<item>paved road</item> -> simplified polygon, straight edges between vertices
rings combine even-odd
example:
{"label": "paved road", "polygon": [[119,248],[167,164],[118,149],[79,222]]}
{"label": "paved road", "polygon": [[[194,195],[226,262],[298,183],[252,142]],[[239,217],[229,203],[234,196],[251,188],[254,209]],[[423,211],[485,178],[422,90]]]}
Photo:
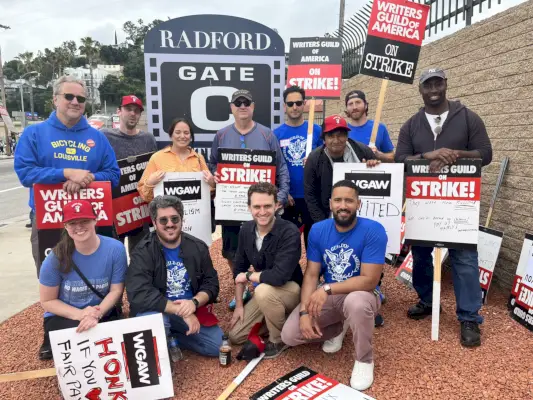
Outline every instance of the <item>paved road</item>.
{"label": "paved road", "polygon": [[24,215],[29,213],[28,200],[29,193],[27,188],[22,187],[13,169],[13,159],[0,159],[0,224],[1,221]]}

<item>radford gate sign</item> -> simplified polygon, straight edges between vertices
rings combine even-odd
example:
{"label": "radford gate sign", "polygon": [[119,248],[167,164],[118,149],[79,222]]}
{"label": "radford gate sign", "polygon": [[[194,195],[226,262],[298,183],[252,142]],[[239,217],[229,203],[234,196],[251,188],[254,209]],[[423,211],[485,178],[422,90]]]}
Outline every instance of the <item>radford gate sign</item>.
{"label": "radford gate sign", "polygon": [[220,129],[234,122],[230,107],[231,96],[237,89],[246,89],[252,92],[255,104],[254,120],[273,129],[283,123],[282,93],[285,85],[285,48],[282,38],[273,30],[259,23],[238,17],[215,15],[194,15],[166,21],[156,26],[147,33],[144,41],[147,115],[149,131],[153,132],[160,148],[170,142],[167,130],[174,118],[185,117],[192,122],[195,139],[194,147],[208,157],[215,133]]}

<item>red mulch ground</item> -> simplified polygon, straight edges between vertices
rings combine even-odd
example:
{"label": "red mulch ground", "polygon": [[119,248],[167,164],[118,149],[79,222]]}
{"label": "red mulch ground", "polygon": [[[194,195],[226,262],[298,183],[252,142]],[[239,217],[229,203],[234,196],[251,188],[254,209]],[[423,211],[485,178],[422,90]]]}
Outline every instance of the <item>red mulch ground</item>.
{"label": "red mulch ground", "polygon": [[[441,317],[440,339],[437,343],[430,340],[431,320],[413,321],[406,318],[406,308],[417,300],[415,294],[394,279],[393,268],[387,267],[383,288],[389,300],[382,309],[386,325],[375,330],[375,383],[366,393],[379,400],[392,399],[503,399],[518,400],[533,399],[533,334],[510,318],[505,306],[508,294],[493,289],[489,294],[489,304],[481,310],[485,320],[482,330],[482,347],[475,349],[465,349],[459,345],[459,326],[455,316],[455,302],[449,274],[444,275],[442,293],[443,313]],[[263,361],[234,393],[231,399],[248,399],[251,394],[299,366],[304,365],[348,385],[353,364],[353,346],[348,333],[342,350],[334,355],[324,354],[318,344],[297,347],[289,350],[277,359]],[[40,362],[36,356],[42,339],[42,308],[35,304],[0,325],[0,373],[5,373],[53,367],[52,362]],[[237,362],[227,369],[219,367],[218,360],[208,359],[185,351],[186,360],[177,366],[174,377],[176,400],[214,400],[243,368],[245,362]],[[56,378],[44,378],[0,385],[0,399],[58,399],[59,395]],[[212,256],[220,278],[220,302],[215,307],[223,328],[227,328],[231,317],[226,305],[233,295],[233,286],[227,264],[220,255],[220,239],[212,247]]]}

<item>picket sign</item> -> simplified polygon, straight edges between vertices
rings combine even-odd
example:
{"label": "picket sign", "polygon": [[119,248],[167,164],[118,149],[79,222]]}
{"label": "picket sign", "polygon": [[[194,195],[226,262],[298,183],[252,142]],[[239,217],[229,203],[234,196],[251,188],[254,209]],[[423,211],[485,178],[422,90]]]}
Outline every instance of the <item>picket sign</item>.
{"label": "picket sign", "polygon": [[381,87],[377,105],[376,110],[371,136],[369,143],[369,148],[375,148],[375,143],[378,131],[381,115],[382,110],[388,85],[389,79],[382,79]]}
{"label": "picket sign", "polygon": [[310,156],[309,155],[312,151],[312,147],[314,136],[313,127],[314,129],[314,125],[315,103],[315,98],[311,98],[310,103],[309,101],[308,123],[307,139],[306,146],[306,157]]}

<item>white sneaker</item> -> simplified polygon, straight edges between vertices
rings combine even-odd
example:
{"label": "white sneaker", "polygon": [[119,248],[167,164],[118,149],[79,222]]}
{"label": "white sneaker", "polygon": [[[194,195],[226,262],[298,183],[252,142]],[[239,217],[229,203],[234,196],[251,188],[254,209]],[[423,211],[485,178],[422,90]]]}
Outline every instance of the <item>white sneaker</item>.
{"label": "white sneaker", "polygon": [[364,363],[355,361],[354,366],[351,377],[350,384],[352,388],[361,391],[368,389],[372,385],[374,378],[374,363]]}
{"label": "white sneaker", "polygon": [[331,339],[325,341],[322,346],[322,350],[326,353],[335,353],[339,351],[342,347],[344,338],[346,334],[349,327],[348,321],[344,321],[343,329],[341,333],[337,336]]}

